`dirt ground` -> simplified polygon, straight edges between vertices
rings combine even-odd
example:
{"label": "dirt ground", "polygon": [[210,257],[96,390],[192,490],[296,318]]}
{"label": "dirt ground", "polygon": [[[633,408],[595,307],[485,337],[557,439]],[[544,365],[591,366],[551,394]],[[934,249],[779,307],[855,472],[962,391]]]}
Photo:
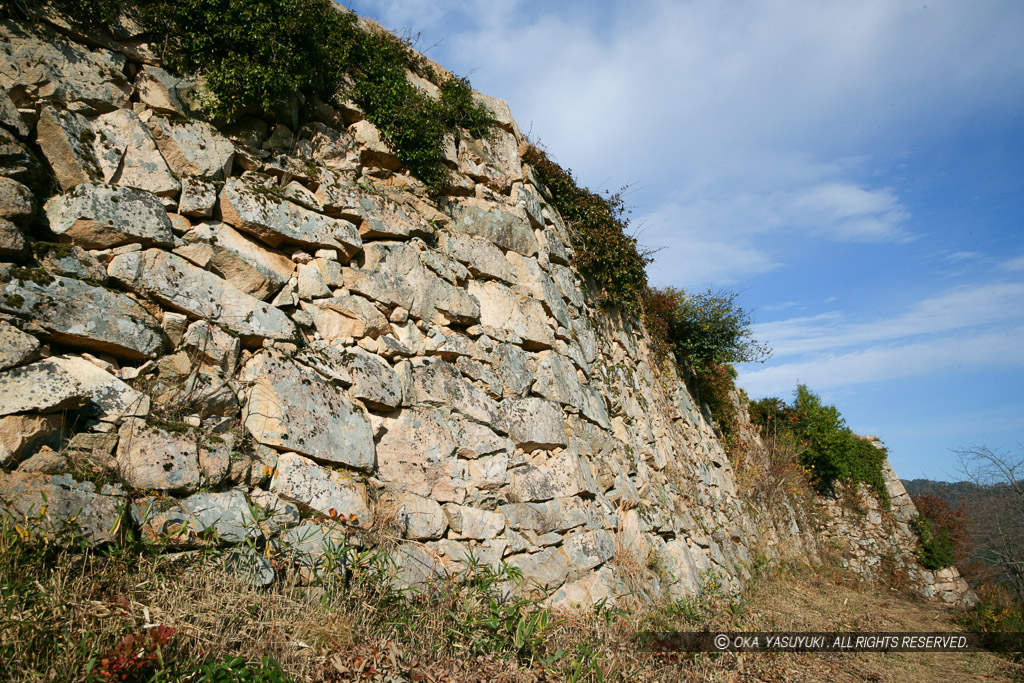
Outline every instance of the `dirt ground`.
{"label": "dirt ground", "polygon": [[[840,576],[808,570],[787,572],[768,579],[751,591],[741,607],[741,614],[730,618],[736,630],[759,631],[834,631],[917,632],[962,631],[953,621],[954,612],[950,608],[889,589],[854,583]],[[1024,680],[1024,668],[1005,657],[989,653],[746,653],[718,656],[714,661],[695,659],[677,667],[665,667],[654,680],[788,681],[919,681]],[[712,629],[729,627],[727,622],[713,624]]]}

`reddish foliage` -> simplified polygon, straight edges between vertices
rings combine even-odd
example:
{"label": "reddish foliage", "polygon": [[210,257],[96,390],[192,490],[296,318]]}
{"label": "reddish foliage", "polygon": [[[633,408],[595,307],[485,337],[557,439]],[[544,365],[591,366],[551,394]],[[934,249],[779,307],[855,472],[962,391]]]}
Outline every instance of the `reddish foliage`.
{"label": "reddish foliage", "polygon": [[942,498],[932,495],[922,495],[912,499],[919,513],[931,521],[937,533],[946,532],[955,545],[956,563],[958,567],[963,567],[968,561],[972,553],[967,524],[966,511],[962,504],[955,508]]}
{"label": "reddish foliage", "polygon": [[99,676],[118,681],[136,680],[146,671],[159,662],[161,648],[172,639],[176,630],[163,625],[159,625],[142,633],[133,633],[126,635],[118,645],[111,649],[100,658]]}

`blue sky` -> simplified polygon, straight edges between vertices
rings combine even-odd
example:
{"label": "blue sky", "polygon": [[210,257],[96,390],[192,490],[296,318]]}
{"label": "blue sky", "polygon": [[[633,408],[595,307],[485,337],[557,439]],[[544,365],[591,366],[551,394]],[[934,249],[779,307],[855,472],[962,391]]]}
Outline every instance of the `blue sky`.
{"label": "blue sky", "polygon": [[395,31],[420,35],[416,47],[456,74],[469,76],[476,90],[508,100],[520,127],[592,190],[631,186],[632,220],[643,245],[662,247],[648,273],[652,283],[693,289],[726,288],[741,292],[741,305],[754,311],[757,336],[776,350],[768,363],[740,366],[739,384],[754,398],[771,395],[789,398],[800,381],[838,407],[856,432],[881,436],[902,478],[960,479],[954,448],[981,445],[1024,454],[1024,39],[1024,3],[1014,0],[939,1],[565,0],[561,1],[346,0],[345,5]]}

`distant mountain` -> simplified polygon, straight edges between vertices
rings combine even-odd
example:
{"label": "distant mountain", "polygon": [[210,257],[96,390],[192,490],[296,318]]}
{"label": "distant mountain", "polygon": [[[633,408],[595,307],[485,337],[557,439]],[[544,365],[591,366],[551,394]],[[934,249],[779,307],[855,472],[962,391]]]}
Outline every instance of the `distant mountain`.
{"label": "distant mountain", "polygon": [[935,481],[927,479],[902,480],[906,490],[913,497],[931,495],[940,498],[955,508],[962,503],[969,504],[973,501],[990,496],[993,492],[991,487],[984,487],[971,482],[963,481],[955,482]]}

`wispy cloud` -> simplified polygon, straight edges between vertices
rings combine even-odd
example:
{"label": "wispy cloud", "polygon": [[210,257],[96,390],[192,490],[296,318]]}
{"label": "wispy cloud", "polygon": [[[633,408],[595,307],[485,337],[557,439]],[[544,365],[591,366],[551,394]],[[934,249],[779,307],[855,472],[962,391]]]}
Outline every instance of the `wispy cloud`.
{"label": "wispy cloud", "polygon": [[983,334],[968,334],[942,338],[937,340],[875,347],[838,354],[822,354],[809,359],[779,364],[760,369],[742,370],[738,382],[753,396],[784,395],[791,391],[797,383],[805,383],[818,390],[917,376],[933,375],[937,368],[956,368],[1001,366],[1016,369],[1024,368],[1024,356],[1020,352],[1024,325]]}
{"label": "wispy cloud", "polygon": [[962,330],[1000,322],[1024,321],[1024,283],[995,283],[959,287],[919,302],[904,313],[890,318],[865,322],[849,322],[842,313],[834,312],[755,325],[753,331],[756,338],[764,340],[773,348],[775,357],[780,358],[800,354],[817,353],[916,336]]}

